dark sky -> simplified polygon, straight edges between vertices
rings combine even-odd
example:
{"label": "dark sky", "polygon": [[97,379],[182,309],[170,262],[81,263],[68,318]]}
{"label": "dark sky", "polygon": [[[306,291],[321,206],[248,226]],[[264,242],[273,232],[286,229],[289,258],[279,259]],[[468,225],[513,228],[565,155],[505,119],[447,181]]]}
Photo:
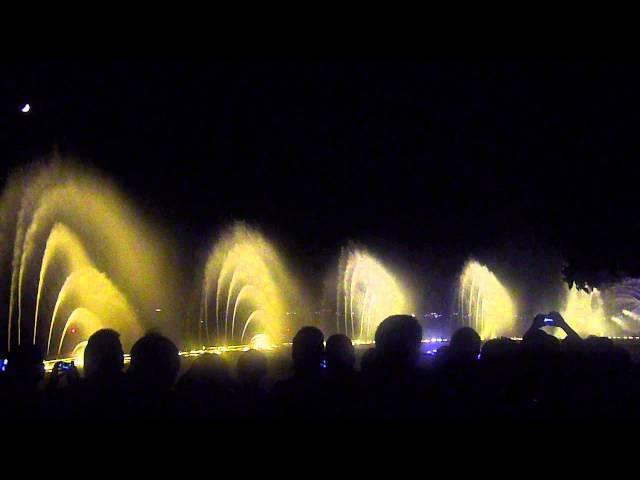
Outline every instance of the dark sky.
{"label": "dark sky", "polygon": [[[577,61],[439,61],[241,62],[19,62],[0,64],[0,148],[3,180],[10,169],[50,152],[55,143],[62,152],[82,157],[113,177],[142,207],[150,209],[175,228],[186,244],[208,245],[215,230],[231,219],[245,218],[280,236],[300,255],[320,264],[349,238],[394,245],[410,251],[457,258],[517,241],[557,249],[570,263],[575,274],[591,276],[602,268],[640,274],[640,259],[635,248],[640,227],[637,216],[640,109],[640,66],[633,64]],[[29,101],[33,109],[27,116],[19,113],[20,104]]]}

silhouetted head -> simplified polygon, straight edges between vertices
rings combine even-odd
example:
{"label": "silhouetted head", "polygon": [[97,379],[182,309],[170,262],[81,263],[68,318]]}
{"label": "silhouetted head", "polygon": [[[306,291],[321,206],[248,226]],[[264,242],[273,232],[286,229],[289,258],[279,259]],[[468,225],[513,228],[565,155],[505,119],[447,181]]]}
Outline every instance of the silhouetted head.
{"label": "silhouetted head", "polygon": [[591,354],[598,354],[596,355],[607,354],[613,352],[615,346],[612,340],[606,337],[601,337],[590,335],[584,341],[585,346],[587,350]]}
{"label": "silhouetted head", "polygon": [[228,364],[220,355],[213,353],[205,353],[196,358],[192,366],[185,376],[189,379],[188,380],[220,387],[227,386],[230,382],[230,377]]}
{"label": "silhouetted head", "polygon": [[529,330],[524,336],[522,343],[525,351],[528,352],[545,353],[558,351],[560,346],[560,340],[554,336],[547,333],[540,329]]}
{"label": "silhouetted head", "polygon": [[582,338],[571,336],[566,336],[560,343],[561,350],[572,355],[583,355],[586,351],[586,342],[581,339]]}
{"label": "silhouetted head", "polygon": [[238,361],[237,367],[239,380],[242,384],[250,386],[259,386],[261,382],[267,374],[267,359],[265,354],[261,351],[252,349],[242,353]]}
{"label": "silhouetted head", "polygon": [[356,358],[355,355],[355,350],[350,338],[341,334],[336,334],[329,337],[326,343],[326,351],[327,367],[329,371],[351,371],[354,367]]}
{"label": "silhouetted head", "polygon": [[321,363],[324,357],[324,335],[317,327],[308,326],[300,329],[293,338],[292,349],[292,358],[295,370],[300,372],[305,371],[319,371],[321,367]]}
{"label": "silhouetted head", "polygon": [[480,352],[481,342],[480,337],[476,331],[469,327],[462,327],[454,333],[450,341],[448,354],[452,359],[464,361],[469,361],[476,360]]}
{"label": "silhouetted head", "polygon": [[34,345],[22,344],[11,350],[8,356],[7,362],[6,373],[10,380],[28,389],[35,389],[44,376],[44,359],[40,348]]}
{"label": "silhouetted head", "polygon": [[487,340],[482,347],[481,354],[481,358],[483,362],[492,362],[492,363],[509,361],[514,356],[517,346],[516,342],[508,338],[501,338]]}
{"label": "silhouetted head", "polygon": [[124,366],[124,354],[119,333],[111,329],[101,329],[91,335],[87,343],[84,353],[84,369],[86,378],[106,378],[114,376],[121,372]]}
{"label": "silhouetted head", "polygon": [[617,369],[627,369],[630,363],[630,356],[627,350],[614,344],[612,340],[606,337],[589,336],[584,340],[585,350],[592,364],[593,368],[602,371],[613,371]]}
{"label": "silhouetted head", "polygon": [[136,382],[154,390],[168,390],[172,387],[179,369],[180,363],[179,353],[177,348],[171,340],[157,333],[148,333],[137,341],[133,346],[131,350],[131,362],[128,370],[128,374],[135,378]]}
{"label": "silhouetted head", "polygon": [[394,315],[385,319],[378,327],[375,334],[375,343],[378,354],[378,359],[382,362],[388,365],[392,364],[399,366],[415,366],[419,355],[419,351],[422,338],[422,328],[418,322],[414,317],[407,315]]}

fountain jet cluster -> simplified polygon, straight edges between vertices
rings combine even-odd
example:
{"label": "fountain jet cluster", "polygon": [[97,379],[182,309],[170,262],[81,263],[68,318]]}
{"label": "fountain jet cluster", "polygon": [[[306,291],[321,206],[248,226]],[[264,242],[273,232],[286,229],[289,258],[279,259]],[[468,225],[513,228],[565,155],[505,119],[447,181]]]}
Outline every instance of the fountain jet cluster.
{"label": "fountain jet cluster", "polygon": [[516,321],[516,307],[509,293],[490,269],[473,260],[468,262],[464,268],[459,280],[458,299],[458,314],[463,326],[468,326],[476,330],[483,339],[488,339],[511,334]]}
{"label": "fountain jet cluster", "polygon": [[6,341],[8,348],[24,342],[40,344],[48,357],[68,354],[98,328],[111,327],[121,332],[125,346],[129,346],[148,327],[164,327],[167,319],[150,313],[158,308],[168,313],[171,302],[170,268],[162,263],[166,256],[158,240],[112,185],[95,173],[56,158],[47,163],[36,165],[11,177],[0,201],[0,255],[10,270],[5,272],[10,281],[7,312]]}
{"label": "fountain jet cluster", "polygon": [[235,345],[247,343],[258,335],[260,345],[284,341],[293,307],[299,296],[296,286],[273,245],[258,231],[240,222],[227,230],[213,247],[206,263],[201,293],[200,324],[200,343],[223,345]]}
{"label": "fountain jet cluster", "polygon": [[400,283],[379,260],[363,249],[350,248],[343,251],[340,261],[339,278],[337,288],[337,330],[359,342],[372,342],[377,327],[386,317],[395,314],[414,314],[414,308],[407,288]]}
{"label": "fountain jet cluster", "polygon": [[613,334],[616,325],[608,321],[605,311],[605,306],[601,292],[596,288],[590,288],[580,289],[574,284],[570,288],[566,287],[566,303],[564,308],[561,313],[564,318],[579,335],[592,335],[603,336]]}
{"label": "fountain jet cluster", "polygon": [[[147,329],[158,327],[171,336],[180,321],[176,265],[170,265],[168,247],[110,182],[96,173],[56,158],[12,175],[0,200],[0,275],[7,279],[6,302],[2,302],[7,348],[26,342],[42,346],[48,358],[80,354],[87,339],[97,329],[111,327],[121,332],[126,349]],[[311,320],[301,309],[309,306],[301,298],[302,292],[274,246],[260,231],[238,222],[226,230],[211,249],[196,290],[200,300],[192,303],[199,311],[197,331],[199,346],[270,348],[291,339],[294,330]],[[409,289],[388,267],[364,248],[344,248],[339,261],[337,280],[330,283],[331,298],[336,291],[336,329],[359,342],[372,342],[378,324],[391,314],[415,314],[414,298]],[[565,287],[563,307],[559,309],[568,322],[582,335],[611,335],[640,332],[640,279],[628,279],[600,289]],[[458,280],[457,305],[458,324],[472,327],[485,339],[516,333],[516,306],[510,292],[489,268],[472,259],[466,264]]]}

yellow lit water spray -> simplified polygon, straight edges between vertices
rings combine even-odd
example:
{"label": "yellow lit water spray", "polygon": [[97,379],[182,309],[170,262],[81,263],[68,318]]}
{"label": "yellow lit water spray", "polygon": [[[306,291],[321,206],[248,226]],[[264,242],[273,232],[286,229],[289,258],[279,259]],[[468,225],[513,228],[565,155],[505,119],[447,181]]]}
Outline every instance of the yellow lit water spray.
{"label": "yellow lit water spray", "polygon": [[261,233],[242,223],[237,223],[227,230],[213,247],[206,264],[201,294],[200,329],[202,342],[224,345],[245,344],[252,338],[260,345],[277,343],[283,341],[293,298],[297,297],[296,288],[290,274],[286,270],[273,245],[267,241]]}
{"label": "yellow lit water spray", "polygon": [[[167,326],[166,316],[172,316],[174,282],[171,277],[173,269],[165,261],[167,249],[140,217],[136,215],[113,186],[98,174],[57,158],[49,162],[35,166],[10,178],[0,202],[0,243],[13,246],[10,251],[0,247],[0,257],[11,256],[10,288],[6,331],[8,348],[26,341],[42,345],[47,355],[69,354],[75,345],[85,339],[98,328],[108,326],[119,330],[127,347],[143,330],[143,326]],[[79,332],[71,341],[69,331]]]}
{"label": "yellow lit water spray", "polygon": [[514,303],[506,289],[492,272],[485,266],[475,261],[469,261],[465,266],[459,280],[458,301],[458,312],[463,324],[476,330],[482,339],[487,339],[510,334],[516,319],[516,311]]}
{"label": "yellow lit water spray", "polygon": [[615,324],[608,321],[605,312],[604,304],[601,292],[596,288],[578,289],[575,284],[570,287],[566,287],[566,302],[561,314],[570,326],[581,336],[593,335],[602,336],[614,334]]}
{"label": "yellow lit water spray", "polygon": [[367,342],[373,339],[377,326],[387,317],[394,314],[411,314],[415,311],[407,288],[401,285],[397,280],[380,261],[364,250],[358,249],[349,249],[343,253],[340,263],[340,276],[337,287],[337,296],[338,314],[337,325],[338,331],[344,333],[359,342]]}

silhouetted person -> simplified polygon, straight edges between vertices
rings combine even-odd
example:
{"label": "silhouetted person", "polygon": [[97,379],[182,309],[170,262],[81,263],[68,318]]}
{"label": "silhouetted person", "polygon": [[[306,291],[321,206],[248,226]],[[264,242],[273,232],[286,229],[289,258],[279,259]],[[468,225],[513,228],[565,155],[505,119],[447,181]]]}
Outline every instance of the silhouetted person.
{"label": "silhouetted person", "polygon": [[295,372],[297,377],[319,377],[323,369],[322,363],[324,359],[324,335],[317,327],[302,327],[294,337],[292,344],[292,359]]}
{"label": "silhouetted person", "polygon": [[480,359],[481,391],[477,393],[482,397],[478,400],[482,403],[484,411],[480,414],[485,417],[504,419],[515,419],[521,415],[520,404],[512,387],[517,378],[517,364],[520,347],[516,341],[504,337],[487,340],[482,347]]}
{"label": "silhouetted person", "polygon": [[8,356],[5,374],[7,379],[18,392],[32,393],[37,391],[40,384],[44,377],[44,359],[40,348],[34,345],[22,344],[11,350]]}
{"label": "silhouetted person", "polygon": [[355,350],[351,341],[346,335],[337,334],[329,337],[326,343],[327,387],[328,400],[327,405],[328,415],[333,419],[358,419],[362,412],[361,406],[362,398],[362,392],[360,375],[355,369],[355,363],[356,359]]}
{"label": "silhouetted person", "polygon": [[84,353],[84,378],[79,382],[61,390],[61,405],[54,410],[65,419],[73,419],[87,421],[102,421],[125,420],[129,417],[129,394],[124,373],[124,354],[119,333],[111,329],[102,329],[94,333],[88,340]]}
{"label": "silhouetted person", "polygon": [[190,369],[180,378],[175,387],[176,397],[176,414],[179,419],[186,420],[204,420],[231,421],[236,419],[235,386],[231,378],[227,362],[219,355],[212,353],[204,353],[195,359]]}
{"label": "silhouetted person", "polygon": [[455,332],[452,336],[449,345],[448,354],[450,361],[467,363],[468,362],[475,362],[480,354],[481,340],[477,332],[469,327],[462,327]]}
{"label": "silhouetted person", "polygon": [[448,358],[449,350],[449,345],[442,345],[437,349],[434,360],[433,366],[437,369],[443,368]]}
{"label": "silhouetted person", "polygon": [[327,371],[330,376],[337,376],[350,375],[355,372],[355,360],[356,362],[355,350],[350,338],[341,334],[336,334],[329,337],[326,343],[326,359]]}
{"label": "silhouetted person", "polygon": [[370,347],[365,351],[360,360],[360,370],[363,377],[365,381],[372,376],[375,369],[375,365],[377,358],[377,353],[375,347]]}
{"label": "silhouetted person", "polygon": [[478,359],[481,345],[481,339],[477,332],[469,327],[461,327],[452,335],[447,349],[438,365],[437,378],[438,382],[439,404],[438,409],[446,418],[470,420],[477,418],[478,413],[484,413],[482,390],[480,382]]}
{"label": "silhouetted person", "polygon": [[39,387],[44,377],[44,361],[41,350],[35,345],[22,344],[14,348],[8,355],[3,388],[0,394],[0,418],[6,421],[19,421],[38,420],[42,419],[45,412],[44,399]]}
{"label": "silhouetted person", "polygon": [[543,327],[553,326],[561,329],[566,333],[568,338],[579,341],[580,337],[565,321],[563,317],[557,312],[551,312],[546,314],[539,314],[535,316],[530,327],[523,336],[521,351],[518,367],[518,379],[516,386],[519,397],[523,402],[523,416],[529,419],[548,419],[560,417],[564,417],[577,409],[571,409],[566,394],[568,384],[575,381],[566,377],[565,373],[566,357],[562,352],[560,340],[542,330]]}
{"label": "silhouetted person", "polygon": [[414,317],[407,315],[394,315],[385,319],[378,327],[375,334],[375,342],[378,359],[380,366],[384,368],[392,368],[400,370],[410,370],[414,368],[418,359],[422,336],[422,329],[420,325]]}
{"label": "silhouetted person", "polygon": [[124,367],[124,353],[119,333],[111,329],[102,329],[91,335],[87,343],[84,353],[84,372],[86,379],[98,382],[110,382],[114,380],[119,380],[123,375],[122,371]]}
{"label": "silhouetted person", "polygon": [[527,332],[523,336],[523,342],[526,343],[530,334],[535,338],[543,338],[539,334],[540,332],[545,333],[540,329],[546,326],[552,326],[563,330],[569,340],[580,340],[580,336],[572,329],[559,312],[553,311],[547,314],[537,314]]}
{"label": "silhouetted person", "polygon": [[636,409],[637,400],[633,400],[632,396],[633,392],[628,387],[633,384],[632,372],[628,354],[625,350],[615,345],[611,339],[604,337],[589,336],[584,341],[584,348],[581,369],[577,374],[579,376],[581,385],[576,385],[572,391],[580,391],[580,399],[572,398],[579,401],[582,407],[588,406],[588,411],[582,412],[582,417],[594,416],[600,419],[610,419],[627,420]]}
{"label": "silhouetted person", "polygon": [[511,362],[517,353],[518,349],[517,341],[502,337],[500,338],[491,339],[482,344],[481,355],[482,363],[494,365],[502,365]]}
{"label": "silhouetted person", "polygon": [[265,354],[257,350],[248,350],[240,355],[237,365],[238,387],[237,391],[239,408],[238,409],[238,414],[241,420],[265,420],[270,418],[272,414],[271,398],[264,387],[263,383],[267,373],[267,358]]}
{"label": "silhouetted person", "polygon": [[129,378],[129,387],[132,394],[131,401],[132,414],[136,417],[150,419],[166,416],[171,398],[171,391],[180,366],[180,359],[178,350],[171,340],[157,333],[148,333],[137,341],[131,349],[131,359],[127,374]]}
{"label": "silhouetted person", "polygon": [[[354,368],[356,352],[350,339],[343,335],[331,335],[325,345],[323,333],[315,327],[304,327],[294,336],[291,353],[293,376],[276,384],[271,395],[263,386],[267,373],[267,357],[261,351],[249,350],[238,355],[236,383],[223,356],[207,353],[197,357],[179,381],[173,386],[180,362],[176,346],[168,339],[156,333],[147,334],[133,345],[128,373],[123,373],[124,356],[118,333],[105,328],[90,337],[85,351],[83,379],[72,364],[57,362],[43,390],[44,362],[39,348],[29,345],[18,346],[9,353],[5,372],[0,375],[0,421],[48,420],[107,420],[164,419],[232,421],[241,420],[394,420],[439,419],[471,421],[499,419],[568,420],[605,419],[624,420],[640,418],[640,368],[632,363],[629,352],[607,337],[590,336],[583,340],[557,312],[536,315],[520,342],[505,338],[487,340],[482,347],[479,335],[467,326],[456,331],[449,344],[439,348],[431,368],[423,371],[419,364],[422,330],[415,318],[398,314],[385,319],[375,331],[375,347],[367,350],[361,358],[361,373]],[[551,325],[567,333],[563,341],[544,331]]]}
{"label": "silhouetted person", "polygon": [[290,419],[319,420],[326,416],[327,412],[324,407],[326,395],[323,364],[324,356],[324,335],[317,327],[306,326],[300,329],[294,337],[292,344],[292,356],[294,373],[291,378],[276,383],[274,387],[274,399],[276,403],[278,417]]}
{"label": "silhouetted person", "polygon": [[367,377],[368,407],[367,415],[375,419],[409,419],[424,418],[432,412],[426,392],[428,388],[428,379],[425,372],[418,369],[417,364],[420,353],[422,334],[422,328],[414,317],[407,315],[394,315],[385,319],[378,327],[375,334],[376,355],[371,375]]}

